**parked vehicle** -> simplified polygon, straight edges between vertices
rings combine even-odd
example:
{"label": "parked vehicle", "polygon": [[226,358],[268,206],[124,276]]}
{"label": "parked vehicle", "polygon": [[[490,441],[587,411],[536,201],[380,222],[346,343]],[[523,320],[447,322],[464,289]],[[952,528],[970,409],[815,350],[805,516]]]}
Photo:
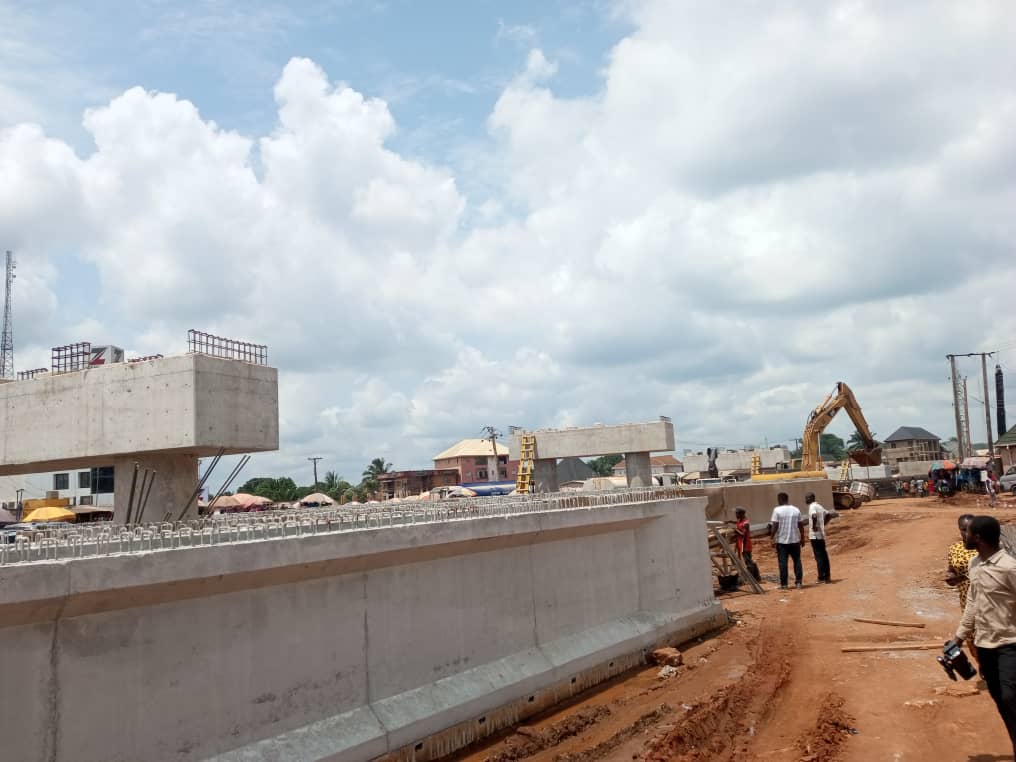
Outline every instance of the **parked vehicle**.
{"label": "parked vehicle", "polygon": [[999,492],[1007,491],[1016,496],[1016,465],[1009,468],[999,480]]}

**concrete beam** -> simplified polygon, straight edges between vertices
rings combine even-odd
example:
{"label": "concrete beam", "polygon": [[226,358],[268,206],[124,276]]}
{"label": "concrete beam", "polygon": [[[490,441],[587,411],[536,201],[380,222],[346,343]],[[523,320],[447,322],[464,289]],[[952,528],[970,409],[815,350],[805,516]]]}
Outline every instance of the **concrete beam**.
{"label": "concrete beam", "polygon": [[[541,429],[529,433],[536,435],[536,458],[541,459],[559,459],[567,457],[595,456],[628,453],[670,452],[674,449],[675,441],[672,421],[662,419],[657,421],[604,426],[593,426],[562,429]],[[519,460],[521,432],[512,435],[509,447],[511,460]]]}
{"label": "concrete beam", "polygon": [[0,385],[0,475],[40,472],[110,465],[113,459],[175,454],[196,457],[213,455],[222,447],[229,454],[278,449],[278,382],[275,368],[197,354],[189,354],[137,363],[122,363],[66,373],[51,374]]}

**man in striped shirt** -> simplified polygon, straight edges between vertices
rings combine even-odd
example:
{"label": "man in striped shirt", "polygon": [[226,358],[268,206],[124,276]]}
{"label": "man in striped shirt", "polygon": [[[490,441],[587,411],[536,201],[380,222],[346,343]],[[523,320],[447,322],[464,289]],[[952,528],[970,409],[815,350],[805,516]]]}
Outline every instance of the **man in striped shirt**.
{"label": "man in striped shirt", "polygon": [[788,558],[793,559],[796,585],[798,589],[802,588],[803,570],[801,559],[801,547],[803,543],[802,529],[806,523],[799,509],[789,503],[789,495],[781,491],[778,495],[778,505],[774,510],[768,528],[769,535],[775,544],[777,549],[781,589],[788,589]]}

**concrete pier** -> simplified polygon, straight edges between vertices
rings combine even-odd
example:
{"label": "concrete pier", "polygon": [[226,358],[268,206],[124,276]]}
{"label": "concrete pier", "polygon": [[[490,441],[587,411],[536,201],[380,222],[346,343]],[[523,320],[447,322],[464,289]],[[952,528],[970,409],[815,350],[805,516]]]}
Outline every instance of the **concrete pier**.
{"label": "concrete pier", "polygon": [[625,454],[625,464],[626,476],[630,487],[648,487],[653,485],[650,454],[647,452],[631,452]]}
{"label": "concrete pier", "polygon": [[0,566],[0,639],[7,654],[0,689],[0,714],[17,719],[4,736],[4,758],[29,762],[105,762],[109,760],[368,760],[384,754],[420,762],[454,750],[641,663],[648,648],[693,637],[726,621],[713,595],[702,499],[649,499],[634,492],[618,504],[560,503],[579,507],[547,510],[554,503],[533,497],[531,512],[240,541],[232,543]]}
{"label": "concrete pier", "polygon": [[114,466],[115,518],[123,521],[135,462],[158,472],[145,517],[160,521],[167,511],[180,511],[197,484],[197,458],[215,455],[221,449],[228,454],[278,449],[278,382],[275,368],[199,354],[189,354],[134,363],[120,363],[70,372],[44,374],[32,379],[0,384],[0,475]]}

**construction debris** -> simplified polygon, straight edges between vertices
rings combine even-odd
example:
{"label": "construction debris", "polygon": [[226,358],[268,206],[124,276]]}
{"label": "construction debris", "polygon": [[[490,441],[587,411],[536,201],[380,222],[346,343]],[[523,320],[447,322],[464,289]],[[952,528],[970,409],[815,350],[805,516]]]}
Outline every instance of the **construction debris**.
{"label": "construction debris", "polygon": [[650,655],[650,658],[653,663],[661,665],[676,667],[683,665],[683,655],[678,649],[671,647],[667,647],[654,650]]}
{"label": "construction debris", "polygon": [[887,651],[924,650],[933,650],[942,648],[943,641],[932,643],[900,643],[876,645],[846,646],[841,648],[841,652],[864,652]]}
{"label": "construction debris", "polygon": [[855,617],[853,621],[857,622],[896,627],[919,628],[924,628],[927,626],[923,623],[907,622],[862,618]]}

